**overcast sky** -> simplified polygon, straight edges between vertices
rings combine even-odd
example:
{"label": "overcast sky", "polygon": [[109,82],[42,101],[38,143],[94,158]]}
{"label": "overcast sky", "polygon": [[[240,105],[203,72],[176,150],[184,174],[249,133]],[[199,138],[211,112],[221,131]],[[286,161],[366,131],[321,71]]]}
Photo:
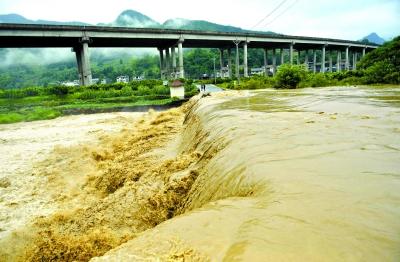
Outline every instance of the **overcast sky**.
{"label": "overcast sky", "polygon": [[[159,0],[113,0],[109,1],[91,0],[0,0],[0,14],[17,13],[33,20],[41,19],[59,21],[79,21],[94,24],[102,22],[112,22],[123,10],[132,9],[142,13],[161,23],[170,18],[182,18],[202,20],[249,29],[272,31],[285,34],[337,38],[353,40],[357,40],[370,33],[375,32],[387,39],[400,35],[400,0],[322,0],[318,1],[306,0],[180,0],[163,1]],[[257,27],[253,28],[258,23]]]}

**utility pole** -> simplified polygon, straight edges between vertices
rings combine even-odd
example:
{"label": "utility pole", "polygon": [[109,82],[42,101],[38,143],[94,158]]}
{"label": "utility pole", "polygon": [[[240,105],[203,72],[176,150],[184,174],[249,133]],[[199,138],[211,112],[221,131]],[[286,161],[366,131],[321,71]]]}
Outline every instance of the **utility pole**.
{"label": "utility pole", "polygon": [[239,63],[239,47],[238,47],[241,41],[239,40],[234,40],[233,42],[236,46],[236,77],[238,81],[238,85],[240,85],[240,80]]}

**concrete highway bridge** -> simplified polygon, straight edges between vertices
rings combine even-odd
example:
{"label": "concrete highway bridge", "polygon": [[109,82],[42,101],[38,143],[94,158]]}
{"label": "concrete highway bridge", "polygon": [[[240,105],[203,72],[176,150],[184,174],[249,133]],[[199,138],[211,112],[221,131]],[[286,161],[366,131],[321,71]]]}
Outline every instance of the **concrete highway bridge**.
{"label": "concrete highway bridge", "polygon": [[[335,61],[336,71],[354,69],[359,58],[369,51],[378,47],[377,45],[365,44],[360,42],[335,39],[267,34],[259,33],[231,33],[183,30],[115,27],[87,26],[41,25],[10,24],[0,24],[0,48],[72,48],[76,56],[81,85],[90,85],[92,81],[92,76],[90,67],[89,48],[103,48],[107,47],[124,48],[158,48],[160,56],[160,66],[161,78],[170,77],[184,78],[183,48],[218,48],[220,52],[220,58],[221,70],[223,67],[224,55],[227,54],[229,76],[232,77],[232,48],[236,52],[235,65],[237,78],[239,73],[239,48],[243,48],[243,61],[244,77],[248,76],[247,48],[259,48],[264,50],[264,66],[266,73],[271,68],[275,73],[278,64],[293,63],[295,53],[305,52],[304,63],[312,64],[312,69],[315,73],[317,63],[320,63],[320,71],[325,72],[328,68],[331,72]],[[316,50],[321,50],[321,61],[317,62]],[[332,62],[332,56],[333,52],[337,52],[337,60]],[[272,55],[272,65],[267,65],[268,57]],[[288,53],[289,61],[284,61],[284,53]],[[328,64],[326,58],[328,53]]]}

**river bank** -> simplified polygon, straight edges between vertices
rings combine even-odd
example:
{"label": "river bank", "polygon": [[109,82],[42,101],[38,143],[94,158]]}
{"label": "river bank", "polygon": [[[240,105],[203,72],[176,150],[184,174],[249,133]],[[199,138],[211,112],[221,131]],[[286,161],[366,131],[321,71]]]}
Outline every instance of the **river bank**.
{"label": "river bank", "polygon": [[[163,112],[147,112],[133,124],[126,122],[121,131],[102,135],[80,145],[62,146],[52,151],[36,165],[35,173],[44,180],[41,184],[43,192],[67,188],[62,194],[55,194],[51,199],[58,206],[30,224],[15,226],[18,230],[1,241],[2,258],[39,261],[40,259],[97,261],[168,260],[205,261],[218,260],[257,261],[261,260],[332,261],[396,261],[400,256],[400,208],[400,168],[398,159],[400,150],[400,94],[397,88],[332,87],[328,88],[289,90],[230,91],[193,99],[182,107]],[[63,187],[58,186],[60,178],[73,178],[62,182]]]}

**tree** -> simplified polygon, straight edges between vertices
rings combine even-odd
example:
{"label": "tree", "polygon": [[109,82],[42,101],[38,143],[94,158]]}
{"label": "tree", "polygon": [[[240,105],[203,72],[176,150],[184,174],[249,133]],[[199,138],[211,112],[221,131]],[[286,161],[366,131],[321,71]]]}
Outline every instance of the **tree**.
{"label": "tree", "polygon": [[302,65],[295,65],[285,64],[280,66],[276,75],[276,88],[297,88],[299,84],[302,80],[306,79],[307,73],[307,72],[306,68]]}
{"label": "tree", "polygon": [[400,35],[391,41],[386,43],[380,47],[372,51],[364,56],[358,64],[358,68],[365,70],[365,77],[367,83],[385,83],[400,84]]}

